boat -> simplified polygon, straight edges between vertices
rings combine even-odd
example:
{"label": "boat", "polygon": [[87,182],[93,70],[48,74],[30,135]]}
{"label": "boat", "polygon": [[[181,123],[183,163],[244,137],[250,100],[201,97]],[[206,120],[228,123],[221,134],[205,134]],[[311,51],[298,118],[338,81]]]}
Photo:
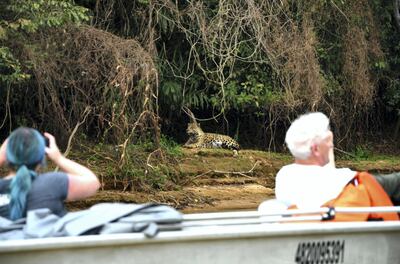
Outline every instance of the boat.
{"label": "boat", "polygon": [[400,263],[400,221],[340,222],[322,221],[332,219],[335,213],[390,212],[400,212],[400,207],[346,208],[323,208],[316,210],[287,210],[268,213],[257,211],[184,214],[182,222],[163,225],[157,235],[151,238],[142,233],[133,233],[42,238],[0,241],[0,263],[39,264],[55,263],[70,264],[80,264],[93,263],[97,264],[156,263],[267,263],[271,264],[300,263],[372,263],[387,264]]}

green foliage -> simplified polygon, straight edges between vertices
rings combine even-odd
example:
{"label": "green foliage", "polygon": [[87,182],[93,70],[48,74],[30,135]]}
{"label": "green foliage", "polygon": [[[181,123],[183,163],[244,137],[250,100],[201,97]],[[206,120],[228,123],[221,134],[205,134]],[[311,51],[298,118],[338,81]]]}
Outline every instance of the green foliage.
{"label": "green foliage", "polygon": [[162,134],[160,141],[160,145],[163,150],[169,155],[173,157],[181,157],[183,154],[181,146],[177,143],[171,138],[167,136],[163,135]]}
{"label": "green foliage", "polygon": [[383,98],[386,102],[386,106],[388,110],[393,111],[399,116],[400,116],[400,79],[391,79],[389,84],[388,85],[385,93]]}
{"label": "green foliage", "polygon": [[[269,138],[282,146],[275,138],[294,116],[305,111],[318,110],[333,114],[334,127],[349,139],[355,129],[362,130],[379,118],[381,113],[400,114],[400,34],[394,23],[392,1],[369,0],[351,1],[340,0],[296,1],[259,1],[256,6],[250,1],[229,1],[207,0],[202,1],[126,0],[116,1],[74,0],[8,0],[0,2],[0,82],[10,84],[20,83],[28,79],[32,68],[26,54],[44,57],[41,61],[46,61],[50,49],[38,50],[38,39],[51,48],[60,44],[43,41],[46,31],[67,27],[70,23],[79,24],[90,20],[89,13],[94,14],[93,24],[97,27],[129,39],[137,39],[144,49],[150,52],[157,64],[158,92],[151,96],[160,104],[154,107],[168,126],[173,128],[183,105],[195,111],[203,118],[223,113],[216,118],[222,128],[232,132],[235,128],[248,131],[260,128],[260,132],[247,134],[259,141]],[[125,104],[134,104],[130,99],[126,101],[116,90],[124,88],[111,85],[104,91],[104,102],[118,109]],[[78,82],[93,75],[83,76],[78,61],[75,68],[58,71],[61,80],[67,80],[62,74],[70,75],[68,80],[77,80],[77,90],[84,90],[90,82]],[[355,106],[363,90],[354,87],[366,83],[371,87],[372,103],[363,107]],[[179,149],[174,146],[169,138],[161,138],[162,149],[174,156],[179,154]],[[98,115],[106,122],[113,118],[120,119],[134,111],[116,111],[111,115]],[[62,102],[68,105],[68,93],[77,94],[66,89],[63,94],[54,93],[54,98],[62,96]],[[150,142],[141,142],[142,149],[153,152],[155,146]],[[109,59],[105,57],[100,59],[93,59],[93,64],[109,65]],[[112,66],[119,69],[118,78],[130,77],[120,67]],[[313,96],[317,98],[314,104],[304,102]],[[128,57],[117,60],[129,64]],[[96,76],[114,75],[103,72]],[[141,174],[132,168],[132,174]],[[307,68],[310,61],[316,63]],[[86,5],[89,10],[79,5]]]}
{"label": "green foliage", "polygon": [[[281,99],[279,92],[273,90],[270,80],[267,79],[267,75],[262,71],[248,71],[246,72],[241,72],[242,76],[237,76],[237,79],[229,81],[225,89],[225,93],[228,109],[232,108],[239,111],[245,111],[248,109],[262,109],[267,108],[270,104],[274,104],[280,101]],[[215,107],[219,104],[217,99],[214,95],[211,99]],[[241,78],[244,81],[240,81]]]}
{"label": "green foliage", "polygon": [[[84,155],[87,162],[97,169],[100,176],[107,188],[115,188],[127,190],[162,190],[167,189],[174,185],[172,182],[176,182],[179,176],[179,172],[173,166],[174,163],[171,154],[175,157],[183,155],[178,145],[173,140],[163,137],[161,141],[162,152],[154,152],[154,143],[149,141],[147,142],[139,142],[136,144],[131,144],[127,146],[125,154],[127,157],[122,166],[120,162],[121,149],[117,146],[97,142],[86,152],[82,150],[81,155]],[[82,137],[83,146],[87,146],[88,142]],[[77,156],[73,158],[79,159]],[[166,158],[165,161],[162,157]]]}
{"label": "green foliage", "polygon": [[52,27],[58,27],[70,23],[81,23],[89,20],[86,8],[75,5],[72,0],[16,0],[11,2],[7,9],[17,16],[11,21],[5,21],[6,25],[13,30],[17,30],[19,29],[29,33],[35,32],[41,28]]}
{"label": "green foliage", "polygon": [[[318,110],[328,113],[337,113],[335,123],[339,135],[367,129],[365,120],[371,117],[366,113],[376,112],[374,100],[384,99],[386,109],[398,107],[399,90],[397,83],[400,59],[399,36],[393,22],[391,1],[365,0],[361,1],[327,0],[309,1],[301,0],[282,3],[279,9],[274,9],[274,1],[262,1],[257,5],[254,20],[247,1],[199,1],[184,4],[187,10],[181,9],[182,1],[177,1],[171,6],[163,5],[161,1],[153,1],[157,20],[155,27],[160,37],[156,42],[159,57],[161,115],[168,115],[168,120],[183,105],[203,112],[206,117],[219,112],[226,118],[230,113],[240,113],[233,122],[255,127],[239,119],[245,116],[271,127],[270,131],[278,131],[276,126],[305,111]],[[230,120],[224,119],[227,123],[232,122],[232,114]],[[258,27],[261,33],[256,35]]]}
{"label": "green foliage", "polygon": [[162,105],[171,108],[171,110],[178,110],[182,105],[186,105],[195,108],[200,108],[202,109],[210,105],[211,100],[207,94],[205,89],[202,90],[200,89],[201,79],[194,76],[186,82],[179,82],[179,80],[163,80],[160,85],[160,101]]}
{"label": "green foliage", "polygon": [[0,82],[10,83],[14,83],[22,81],[27,79],[31,76],[28,74],[23,72],[21,64],[19,60],[15,58],[9,48],[0,46]]}
{"label": "green foliage", "polygon": [[89,20],[87,9],[83,7],[75,5],[73,0],[10,0],[1,6],[0,11],[0,81],[8,83],[17,83],[27,79],[30,77],[26,70],[29,66],[27,61],[22,61],[16,57],[16,53],[20,52],[22,46],[28,47],[28,43],[26,43],[27,34],[32,34],[40,30],[45,30],[49,28],[61,27],[70,23],[78,24]]}
{"label": "green foliage", "polygon": [[181,84],[175,81],[170,81],[166,80],[161,84],[161,88],[160,90],[161,94],[161,98],[166,101],[166,103],[174,105],[180,105],[182,102],[182,89]]}
{"label": "green foliage", "polygon": [[156,190],[164,189],[164,186],[167,180],[167,176],[162,170],[163,166],[159,165],[146,172],[146,169],[141,168],[131,163],[128,163],[121,172],[123,176],[124,188],[128,187],[132,190],[157,189]]}
{"label": "green foliage", "polygon": [[356,160],[366,160],[370,159],[372,155],[372,151],[366,147],[364,146],[356,146],[355,151],[354,149],[353,155]]}
{"label": "green foliage", "polygon": [[149,141],[129,145],[126,151],[128,157],[122,167],[116,172],[118,176],[117,177],[124,185],[125,190],[128,186],[133,190],[156,189],[158,190],[166,188],[166,184],[172,181],[175,174],[172,170],[174,169],[166,165],[165,161],[163,161],[159,155],[162,153],[168,157],[175,156],[180,156],[181,154],[179,146],[171,140],[163,136],[160,143],[162,150],[154,152],[154,143]]}
{"label": "green foliage", "polygon": [[148,5],[149,4],[149,0],[139,0],[137,1],[141,4]]}
{"label": "green foliage", "polygon": [[383,87],[383,95],[382,97],[385,103],[386,108],[395,115],[400,115],[400,74],[399,76],[400,68],[400,30],[396,27],[393,15],[394,6],[393,5],[393,1],[384,1],[375,0],[371,1],[378,23],[382,48],[386,56],[379,61],[376,61],[373,66],[374,71],[380,82]]}
{"label": "green foliage", "polygon": [[[180,146],[170,138],[162,135],[160,141],[160,145],[161,149],[155,150],[156,147],[153,141],[143,141],[128,145],[126,151],[126,158],[123,166],[115,165],[114,170],[108,171],[107,177],[112,178],[116,181],[117,185],[122,183],[124,185],[124,189],[129,188],[133,190],[140,190],[151,189],[160,190],[168,188],[167,185],[178,180],[176,177],[180,175],[171,165],[176,158],[182,157],[183,154]],[[109,148],[105,145],[100,144],[95,147],[103,150]],[[116,154],[121,155],[118,151]],[[119,167],[116,171],[115,169]]]}
{"label": "green foliage", "polygon": [[346,159],[357,162],[360,162],[360,165],[354,165],[357,167],[363,168],[363,170],[370,170],[366,168],[365,169],[365,165],[369,163],[372,168],[375,169],[386,163],[389,167],[396,167],[399,163],[399,156],[388,153],[387,154],[374,151],[373,146],[367,145],[369,146],[363,145],[359,145],[355,147],[355,150],[348,154],[342,155],[341,156],[340,160],[346,160]]}

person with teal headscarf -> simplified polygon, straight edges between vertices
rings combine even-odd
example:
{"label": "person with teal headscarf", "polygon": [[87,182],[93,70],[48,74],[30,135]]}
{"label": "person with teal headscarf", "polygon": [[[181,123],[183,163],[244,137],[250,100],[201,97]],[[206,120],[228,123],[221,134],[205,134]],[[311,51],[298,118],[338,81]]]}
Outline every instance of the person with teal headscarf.
{"label": "person with teal headscarf", "polygon": [[[44,136],[35,129],[24,127],[20,127],[12,132],[8,138],[4,141],[0,148],[0,166],[8,166],[9,172],[7,176],[0,180],[0,216],[15,220],[26,216],[27,211],[40,208],[48,208],[55,214],[61,216],[67,213],[64,205],[64,201],[78,200],[86,198],[94,194],[101,185],[96,175],[88,168],[63,156],[57,146],[55,138],[50,133],[45,133]],[[39,170],[45,166],[46,156],[51,160],[60,168],[60,172],[55,172],[39,173]],[[50,145],[46,146],[46,138],[48,139]]]}

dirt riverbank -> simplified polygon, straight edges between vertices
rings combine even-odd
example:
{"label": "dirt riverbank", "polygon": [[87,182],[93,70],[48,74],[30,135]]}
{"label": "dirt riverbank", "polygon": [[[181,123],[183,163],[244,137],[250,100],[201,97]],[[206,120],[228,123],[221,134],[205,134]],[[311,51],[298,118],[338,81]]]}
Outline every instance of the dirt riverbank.
{"label": "dirt riverbank", "polygon": [[[244,210],[254,210],[263,201],[274,197],[274,186],[276,173],[282,166],[291,162],[290,156],[267,152],[247,150],[241,151],[238,157],[234,157],[230,151],[220,150],[184,150],[184,155],[179,162],[182,186],[178,186],[174,190],[162,191],[152,191],[144,192],[109,190],[101,190],[92,198],[82,201],[69,203],[68,207],[72,210],[83,209],[100,202],[121,202],[144,203],[150,202],[165,203],[186,213],[193,212],[231,211]],[[400,163],[392,159],[378,160],[371,161],[340,160],[336,163],[340,167],[349,167],[355,170],[368,170],[384,172],[400,171]]]}

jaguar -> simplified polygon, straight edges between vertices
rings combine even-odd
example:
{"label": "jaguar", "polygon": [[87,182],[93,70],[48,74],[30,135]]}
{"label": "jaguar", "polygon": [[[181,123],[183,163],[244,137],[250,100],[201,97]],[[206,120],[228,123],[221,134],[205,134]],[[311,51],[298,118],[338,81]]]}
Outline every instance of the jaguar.
{"label": "jaguar", "polygon": [[234,156],[238,156],[238,150],[240,149],[240,145],[233,139],[229,136],[220,134],[212,133],[204,133],[197,121],[189,123],[186,131],[189,137],[188,141],[184,145],[184,147],[189,148],[221,148],[233,150]]}

